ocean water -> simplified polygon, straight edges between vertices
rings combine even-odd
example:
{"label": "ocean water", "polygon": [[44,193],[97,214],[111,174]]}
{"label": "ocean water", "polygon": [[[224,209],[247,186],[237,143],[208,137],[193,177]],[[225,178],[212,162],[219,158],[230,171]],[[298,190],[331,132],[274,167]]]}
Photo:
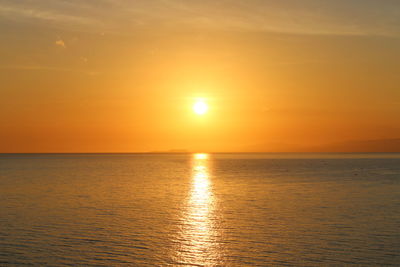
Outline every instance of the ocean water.
{"label": "ocean water", "polygon": [[400,154],[162,154],[4,155],[0,156],[0,266],[22,265],[53,266],[79,265],[88,266],[264,266],[276,265],[289,266],[400,265]]}

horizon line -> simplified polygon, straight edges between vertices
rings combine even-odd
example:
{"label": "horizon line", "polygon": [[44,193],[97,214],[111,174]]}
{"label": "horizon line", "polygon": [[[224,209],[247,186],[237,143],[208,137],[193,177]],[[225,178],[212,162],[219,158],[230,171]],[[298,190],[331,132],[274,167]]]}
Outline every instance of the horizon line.
{"label": "horizon line", "polygon": [[354,151],[341,151],[343,152],[338,151],[334,152],[330,151],[320,152],[322,151],[316,152],[309,151],[295,152],[297,151],[289,152],[266,152],[268,151],[262,152],[192,152],[188,151],[186,152],[0,152],[0,155],[25,154],[84,154],[393,154],[400,153],[400,151],[364,151],[360,152]]}

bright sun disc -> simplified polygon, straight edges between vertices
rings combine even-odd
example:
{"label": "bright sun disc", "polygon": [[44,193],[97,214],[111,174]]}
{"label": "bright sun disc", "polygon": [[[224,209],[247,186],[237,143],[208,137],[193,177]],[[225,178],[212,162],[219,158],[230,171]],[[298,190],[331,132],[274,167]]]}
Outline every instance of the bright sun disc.
{"label": "bright sun disc", "polygon": [[198,101],[194,104],[193,109],[194,112],[199,115],[204,115],[208,110],[208,106],[205,102],[200,100],[201,101]]}

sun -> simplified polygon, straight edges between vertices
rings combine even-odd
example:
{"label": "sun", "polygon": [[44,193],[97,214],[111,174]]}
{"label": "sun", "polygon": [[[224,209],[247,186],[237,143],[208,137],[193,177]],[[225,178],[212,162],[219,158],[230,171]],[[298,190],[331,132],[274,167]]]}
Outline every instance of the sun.
{"label": "sun", "polygon": [[198,115],[202,115],[206,114],[208,110],[208,106],[206,102],[203,100],[199,100],[194,103],[193,108],[194,113]]}

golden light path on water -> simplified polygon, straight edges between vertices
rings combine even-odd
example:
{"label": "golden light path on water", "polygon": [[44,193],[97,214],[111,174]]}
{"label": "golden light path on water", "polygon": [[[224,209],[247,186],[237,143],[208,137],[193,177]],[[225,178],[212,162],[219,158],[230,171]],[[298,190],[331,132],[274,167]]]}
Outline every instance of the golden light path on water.
{"label": "golden light path on water", "polygon": [[177,260],[180,264],[184,264],[206,266],[210,266],[217,265],[221,254],[218,248],[218,234],[216,225],[215,208],[215,197],[213,193],[209,167],[209,154],[194,154],[192,160],[192,164],[191,187],[182,219],[182,228],[180,234],[180,244],[177,253]]}

